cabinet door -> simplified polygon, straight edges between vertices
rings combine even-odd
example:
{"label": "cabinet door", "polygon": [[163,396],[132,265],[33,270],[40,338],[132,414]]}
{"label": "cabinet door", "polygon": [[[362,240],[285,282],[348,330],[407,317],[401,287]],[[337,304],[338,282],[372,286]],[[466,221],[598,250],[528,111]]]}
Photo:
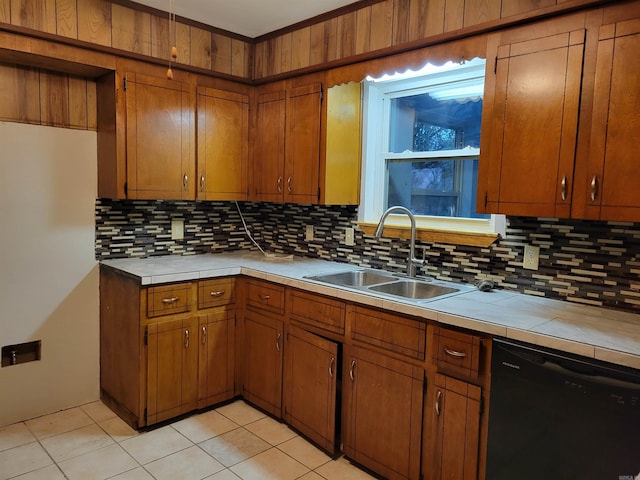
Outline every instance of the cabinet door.
{"label": "cabinet door", "polygon": [[286,150],[284,176],[284,201],[291,203],[319,203],[318,187],[320,151],[320,131],[322,88],[321,84],[317,83],[312,85],[293,88],[287,91],[286,118]]}
{"label": "cabinet door", "polygon": [[248,196],[248,124],[249,100],[248,95],[201,87],[198,91],[197,105],[198,113],[197,139],[198,155],[198,175],[197,198],[201,200],[246,200]]}
{"label": "cabinet door", "polygon": [[227,309],[221,309],[219,311],[205,315],[199,317],[199,383],[198,408],[203,408],[229,399],[234,396],[235,354],[235,311]]}
{"label": "cabinet door", "polygon": [[195,318],[181,320],[173,320],[149,324],[147,330],[147,425],[162,421],[176,416],[196,408],[198,392],[198,345],[197,322]]}
{"label": "cabinet door", "polygon": [[361,348],[346,345],[344,349],[343,372],[343,405],[342,432],[343,450],[345,455],[389,479],[419,479],[420,462],[423,398],[424,371],[416,366]]}
{"label": "cabinet door", "polygon": [[284,188],[283,183],[285,149],[285,91],[280,91],[258,94],[254,147],[254,170],[253,183],[255,200],[271,202],[282,202]]}
{"label": "cabinet door", "polygon": [[242,392],[246,399],[261,408],[277,417],[281,417],[282,381],[282,351],[283,341],[282,336],[283,326],[281,321],[262,313],[250,310],[246,310],[244,320],[244,353],[243,357],[244,365],[244,378]]}
{"label": "cabinet door", "polygon": [[336,439],[336,392],[338,373],[338,344],[333,342],[290,325],[286,332],[283,398],[284,420],[331,454],[335,453]]}
{"label": "cabinet door", "polygon": [[195,199],[195,184],[194,179],[195,163],[193,145],[193,114],[190,104],[190,86],[182,82],[156,78],[140,74],[126,73],[126,141],[127,163],[127,198],[136,199]]}
{"label": "cabinet door", "polygon": [[495,73],[488,66],[487,77],[487,87],[494,85],[494,92],[486,91],[482,127],[486,139],[481,145],[477,211],[515,215],[569,217],[575,151],[585,32],[581,30],[527,41],[499,46],[496,53]]}
{"label": "cabinet door", "polygon": [[587,197],[587,217],[606,220],[629,221],[640,221],[640,172],[635,149],[640,141],[640,70],[637,65],[637,59],[640,48],[640,18],[615,24],[602,26],[599,31],[590,151]]}
{"label": "cabinet door", "polygon": [[425,427],[423,473],[425,479],[441,480],[448,479],[473,480],[477,478],[480,430],[480,408],[481,388],[437,373],[433,388],[429,388],[428,399],[425,403],[425,420],[431,420]]}

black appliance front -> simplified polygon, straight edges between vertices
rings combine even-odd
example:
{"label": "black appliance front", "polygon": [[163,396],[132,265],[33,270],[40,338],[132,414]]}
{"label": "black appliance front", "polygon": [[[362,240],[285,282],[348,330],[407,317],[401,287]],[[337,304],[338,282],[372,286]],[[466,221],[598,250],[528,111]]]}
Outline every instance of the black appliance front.
{"label": "black appliance front", "polygon": [[572,480],[634,480],[640,477],[640,371],[516,342],[497,339],[493,343],[486,480]]}

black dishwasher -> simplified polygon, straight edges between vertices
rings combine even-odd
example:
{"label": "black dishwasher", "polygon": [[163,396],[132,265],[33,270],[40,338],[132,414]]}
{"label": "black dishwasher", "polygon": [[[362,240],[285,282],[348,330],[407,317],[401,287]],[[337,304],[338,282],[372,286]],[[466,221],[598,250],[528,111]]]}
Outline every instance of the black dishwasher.
{"label": "black dishwasher", "polygon": [[497,339],[493,341],[486,480],[556,480],[634,480],[640,473],[640,371],[512,341]]}

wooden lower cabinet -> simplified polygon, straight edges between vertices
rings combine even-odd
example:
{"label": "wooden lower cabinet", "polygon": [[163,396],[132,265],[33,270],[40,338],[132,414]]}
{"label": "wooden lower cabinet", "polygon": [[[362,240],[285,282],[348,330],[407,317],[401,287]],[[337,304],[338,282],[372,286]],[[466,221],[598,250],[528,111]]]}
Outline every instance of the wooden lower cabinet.
{"label": "wooden lower cabinet", "polygon": [[219,309],[219,311],[200,316],[198,329],[199,353],[199,367],[198,408],[203,408],[229,399],[234,396],[235,380],[235,310]]}
{"label": "wooden lower cabinet", "polygon": [[198,397],[198,349],[197,320],[194,316],[188,319],[163,321],[147,325],[147,400],[146,423],[151,424],[166,420],[196,408]]}
{"label": "wooden lower cabinet", "polygon": [[243,372],[242,393],[243,397],[260,408],[279,418],[281,417],[282,394],[283,338],[283,321],[264,312],[251,310],[245,311],[243,328],[244,332],[243,347]]}
{"label": "wooden lower cabinet", "polygon": [[143,287],[138,280],[103,265],[100,269],[100,390],[102,400],[132,427],[141,428],[194,410],[230,399],[235,395],[235,339],[234,278],[229,278],[173,283]]}
{"label": "wooden lower cabinet", "polygon": [[420,475],[424,372],[422,368],[364,348],[344,345],[343,370],[342,439],[345,456],[389,479],[418,479]]}
{"label": "wooden lower cabinet", "polygon": [[283,392],[283,416],[285,421],[330,454],[334,454],[337,446],[336,431],[337,388],[339,373],[339,347],[337,343],[293,326],[288,326],[284,342],[285,354]]}
{"label": "wooden lower cabinet", "polygon": [[442,480],[446,479],[475,480],[478,476],[481,406],[481,387],[440,374],[435,374],[433,386],[429,387],[425,401],[424,426],[423,475],[425,480]]}

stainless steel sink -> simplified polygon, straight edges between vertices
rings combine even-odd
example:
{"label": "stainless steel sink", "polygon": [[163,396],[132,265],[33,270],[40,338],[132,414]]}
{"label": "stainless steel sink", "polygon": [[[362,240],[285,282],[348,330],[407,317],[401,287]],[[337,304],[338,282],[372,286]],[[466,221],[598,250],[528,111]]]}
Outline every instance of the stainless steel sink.
{"label": "stainless steel sink", "polygon": [[428,299],[454,293],[461,290],[456,288],[418,281],[410,280],[404,280],[391,283],[382,284],[369,287],[369,290],[381,293],[413,299]]}
{"label": "stainless steel sink", "polygon": [[346,287],[374,294],[417,302],[424,302],[474,290],[470,285],[457,284],[435,280],[425,280],[401,277],[387,272],[368,269],[361,269],[310,276],[304,277],[310,280],[332,285]]}
{"label": "stainless steel sink", "polygon": [[336,285],[355,287],[364,287],[379,284],[386,282],[392,282],[398,280],[398,279],[390,274],[388,274],[371,270],[355,270],[336,273],[311,276],[307,277],[308,279]]}

